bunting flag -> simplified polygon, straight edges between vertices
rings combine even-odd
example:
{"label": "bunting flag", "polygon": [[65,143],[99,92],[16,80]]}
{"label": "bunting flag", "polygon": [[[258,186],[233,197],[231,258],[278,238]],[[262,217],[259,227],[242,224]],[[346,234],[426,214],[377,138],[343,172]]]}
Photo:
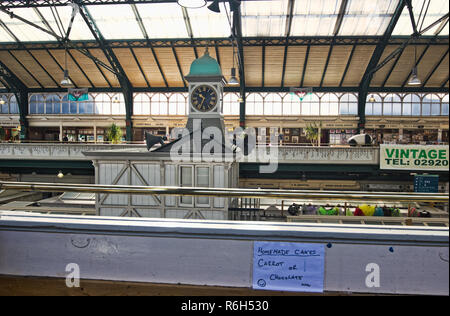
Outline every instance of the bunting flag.
{"label": "bunting flag", "polygon": [[69,88],[68,91],[68,99],[71,101],[84,101],[88,100],[88,88],[77,89]]}

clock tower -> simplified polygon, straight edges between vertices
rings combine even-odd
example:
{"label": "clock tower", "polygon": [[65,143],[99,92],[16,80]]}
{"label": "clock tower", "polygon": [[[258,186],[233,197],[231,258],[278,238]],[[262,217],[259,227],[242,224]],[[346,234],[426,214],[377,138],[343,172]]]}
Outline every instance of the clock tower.
{"label": "clock tower", "polygon": [[219,65],[217,61],[209,55],[208,48],[202,57],[195,60],[191,65],[189,74],[185,78],[189,84],[189,113],[187,127],[190,132],[194,132],[194,120],[200,120],[202,130],[208,127],[214,126],[220,129],[224,134],[223,105],[223,88],[226,83]]}

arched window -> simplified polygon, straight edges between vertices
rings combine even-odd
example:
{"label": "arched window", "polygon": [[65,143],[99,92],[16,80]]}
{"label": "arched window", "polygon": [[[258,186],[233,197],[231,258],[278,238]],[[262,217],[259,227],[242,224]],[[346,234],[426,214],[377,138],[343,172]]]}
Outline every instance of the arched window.
{"label": "arched window", "polygon": [[332,116],[340,114],[339,113],[339,99],[336,94],[332,93],[325,93],[322,97],[320,101],[320,115],[328,116]]}
{"label": "arched window", "polygon": [[81,114],[93,114],[94,112],[94,99],[92,95],[90,94],[88,94],[88,99],[84,101],[78,101],[78,113]]}
{"label": "arched window", "polygon": [[151,115],[167,115],[168,113],[168,99],[166,95],[162,93],[156,93],[151,96]]}
{"label": "arched window", "polygon": [[248,115],[263,115],[264,105],[264,101],[262,96],[258,93],[251,93],[247,95],[246,102],[246,111]]}
{"label": "arched window", "polygon": [[[382,115],[382,99],[380,95],[378,94],[371,94],[367,97],[365,113],[368,116],[375,116]],[[373,102],[370,102],[373,97]]]}
{"label": "arched window", "polygon": [[15,95],[12,95],[10,98],[9,102],[10,106],[10,113],[13,114],[19,114],[19,110],[17,100]]}
{"label": "arched window", "polygon": [[307,95],[301,102],[301,115],[306,116],[319,115],[320,113],[320,100],[318,95],[314,93]]}
{"label": "arched window", "polygon": [[45,104],[45,100],[43,95],[41,94],[34,94],[30,96],[29,103],[29,114],[44,114],[45,112],[44,106]]}
{"label": "arched window", "polygon": [[175,93],[170,96],[169,101],[169,115],[186,115],[187,111],[187,104],[186,95],[181,93]]}
{"label": "arched window", "polygon": [[62,101],[62,114],[76,114],[78,113],[77,104],[75,101],[70,101],[68,98],[68,94],[67,94],[63,96]]}
{"label": "arched window", "polygon": [[383,116],[401,115],[401,100],[398,94],[387,94],[383,101]]}
{"label": "arched window", "polygon": [[114,115],[125,115],[126,113],[124,97],[122,93],[119,93],[110,95],[111,97],[111,114]]}
{"label": "arched window", "polygon": [[294,93],[289,93],[284,96],[283,100],[283,104],[282,115],[287,116],[296,115],[300,115],[300,103],[298,99]]}
{"label": "arched window", "polygon": [[2,101],[1,104],[2,102],[0,109],[0,113],[5,114],[9,114],[10,110],[9,109],[9,99],[7,95],[0,95],[0,101]]}
{"label": "arched window", "polygon": [[50,95],[46,95],[45,110],[46,114],[60,114],[61,110],[61,99],[59,95],[53,94],[48,94]]}
{"label": "arched window", "polygon": [[223,114],[226,115],[239,115],[240,111],[239,95],[236,93],[226,93],[224,94],[223,105]]}
{"label": "arched window", "polygon": [[281,115],[282,113],[282,100],[281,96],[277,93],[269,93],[265,96],[264,101],[264,115]]}
{"label": "arched window", "polygon": [[358,113],[358,102],[357,98],[354,94],[348,93],[341,96],[340,101],[340,105],[339,114],[344,115],[357,115]]}
{"label": "arched window", "polygon": [[449,96],[448,94],[443,97],[442,102],[441,115],[446,116],[450,115],[449,114]]}
{"label": "arched window", "polygon": [[434,94],[428,94],[423,97],[422,104],[422,110],[421,115],[423,116],[440,115],[440,100],[438,96]]}
{"label": "arched window", "polygon": [[111,115],[111,98],[108,94],[104,93],[100,93],[94,96],[95,111],[94,112],[95,114],[104,115]]}
{"label": "arched window", "polygon": [[403,100],[402,115],[407,116],[416,115],[420,115],[420,111],[421,101],[419,95],[415,94],[407,94],[404,98]]}
{"label": "arched window", "polygon": [[150,115],[150,97],[145,93],[138,93],[134,95],[133,107],[133,114],[136,115]]}

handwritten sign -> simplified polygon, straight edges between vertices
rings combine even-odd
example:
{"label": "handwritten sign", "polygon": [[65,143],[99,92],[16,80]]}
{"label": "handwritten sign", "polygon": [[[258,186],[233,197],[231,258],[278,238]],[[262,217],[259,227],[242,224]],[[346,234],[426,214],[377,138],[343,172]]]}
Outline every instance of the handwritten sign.
{"label": "handwritten sign", "polygon": [[254,242],[254,249],[253,272],[253,289],[268,290],[306,292],[323,292],[324,284],[324,266],[325,248],[323,244],[284,243],[282,242]]}

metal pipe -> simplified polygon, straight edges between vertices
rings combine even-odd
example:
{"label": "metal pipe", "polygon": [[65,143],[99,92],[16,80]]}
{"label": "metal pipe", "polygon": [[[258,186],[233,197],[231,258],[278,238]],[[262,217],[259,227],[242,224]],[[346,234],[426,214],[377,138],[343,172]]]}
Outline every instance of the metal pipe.
{"label": "metal pipe", "polygon": [[11,189],[27,191],[56,192],[106,193],[107,194],[127,194],[160,195],[198,196],[234,197],[239,198],[265,198],[288,199],[305,199],[349,201],[356,200],[378,201],[411,202],[435,202],[448,203],[448,196],[445,194],[423,193],[404,193],[372,192],[342,191],[314,191],[258,189],[200,188],[179,187],[145,186],[114,185],[76,184],[65,184],[22,182],[4,182],[0,181],[0,189]]}

